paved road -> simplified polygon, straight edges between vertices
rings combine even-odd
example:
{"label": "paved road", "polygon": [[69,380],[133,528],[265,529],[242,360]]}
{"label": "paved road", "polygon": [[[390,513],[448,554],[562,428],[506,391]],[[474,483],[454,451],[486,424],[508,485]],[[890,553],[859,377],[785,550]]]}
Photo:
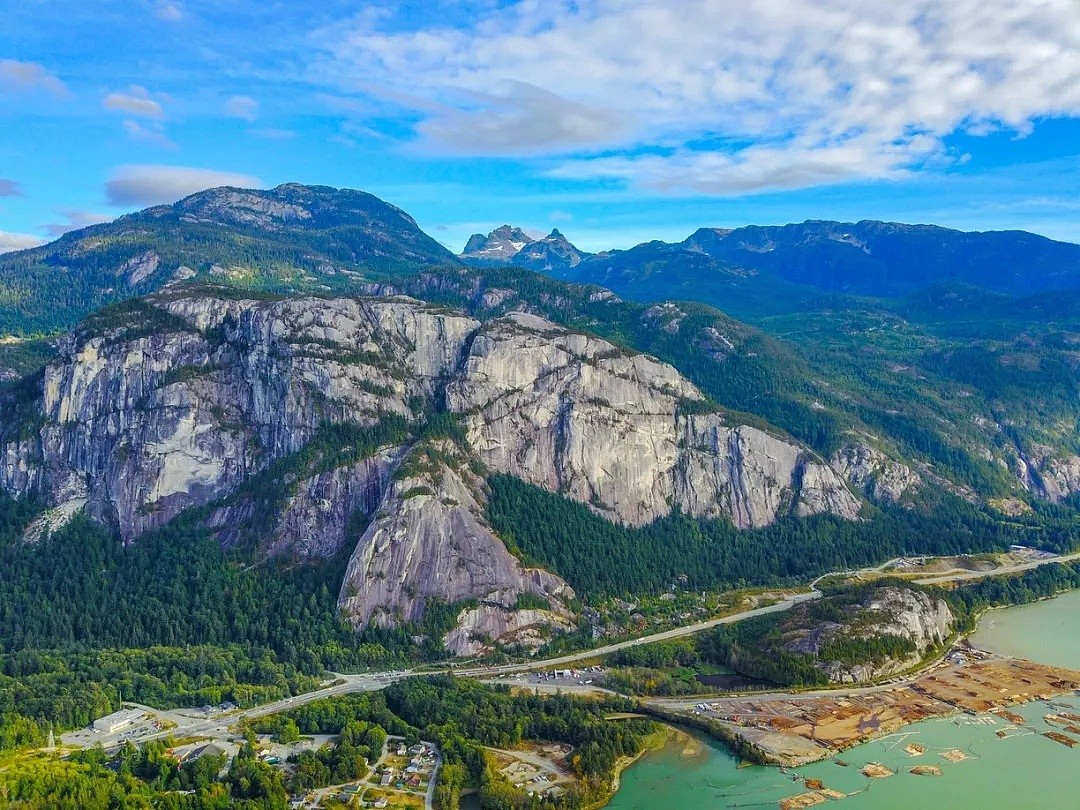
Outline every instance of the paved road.
{"label": "paved road", "polygon": [[[176,728],[139,736],[135,741],[140,743],[169,736],[222,736],[227,727],[243,719],[252,719],[289,710],[323,698],[352,693],[379,690],[413,673],[403,671],[350,675],[336,675],[334,683],[318,690],[230,714],[207,718],[193,718],[184,713],[192,710],[179,709],[163,710],[147,709],[162,718],[176,724]],[[826,574],[812,581],[809,592],[799,594],[772,605],[718,618],[703,621],[629,640],[614,643],[566,655],[531,662],[481,667],[448,668],[427,670],[429,674],[450,672],[463,677],[487,678],[542,669],[552,669],[637,646],[684,637],[719,626],[790,609],[796,605],[822,597],[816,585],[823,579],[834,574]],[[935,585],[1022,572],[1050,564],[1080,560],[1080,552],[1002,567],[990,571],[947,573],[916,579],[917,584]],[[123,744],[127,732],[122,731],[112,735],[89,735],[84,730],[63,735],[63,742],[84,745],[100,743],[108,750]],[[845,575],[880,572],[897,561],[892,559],[880,565],[856,571],[834,572]]]}
{"label": "paved road", "polygon": [[510,674],[535,670],[557,668],[564,665],[610,654],[623,649],[674,639],[698,633],[720,625],[734,623],[762,615],[789,610],[794,605],[820,598],[821,593],[817,590],[797,595],[772,605],[754,609],[723,617],[711,619],[636,638],[557,657],[530,662],[486,667],[453,669],[456,675],[467,677],[487,677],[500,674]]}
{"label": "paved road", "polygon": [[1001,576],[1031,570],[1052,563],[1066,563],[1080,560],[1080,552],[1076,553],[1002,567],[987,571],[965,571],[957,573],[950,573],[922,578],[915,580],[916,584],[931,585],[938,585],[951,582],[980,579],[993,576]]}

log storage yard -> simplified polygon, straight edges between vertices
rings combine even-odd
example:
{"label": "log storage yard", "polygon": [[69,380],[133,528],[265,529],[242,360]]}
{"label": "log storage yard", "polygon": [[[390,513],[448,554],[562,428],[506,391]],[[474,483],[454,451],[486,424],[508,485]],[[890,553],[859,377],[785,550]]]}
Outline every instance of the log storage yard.
{"label": "log storage yard", "polygon": [[[930,718],[966,714],[981,722],[1007,724],[997,735],[1005,739],[1024,719],[1008,711],[1009,707],[1071,694],[1080,689],[1080,672],[1013,658],[994,658],[966,648],[950,654],[944,662],[909,680],[845,691],[763,695],[717,699],[688,706],[683,702],[667,701],[666,708],[682,710],[707,725],[720,727],[764,762],[791,768],[821,760],[858,744],[890,734],[912,723]],[[1068,712],[1046,716],[1057,721],[1051,739],[1071,746],[1080,740],[1080,725]]]}

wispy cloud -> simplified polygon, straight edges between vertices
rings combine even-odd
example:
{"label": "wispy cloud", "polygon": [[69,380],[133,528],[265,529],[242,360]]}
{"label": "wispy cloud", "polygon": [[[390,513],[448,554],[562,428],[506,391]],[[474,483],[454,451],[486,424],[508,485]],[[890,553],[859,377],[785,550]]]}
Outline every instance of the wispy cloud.
{"label": "wispy cloud", "polygon": [[155,16],[164,21],[173,23],[180,22],[184,19],[185,15],[181,5],[177,2],[170,2],[166,0],[158,3],[155,9]]}
{"label": "wispy cloud", "polygon": [[947,152],[944,139],[958,131],[974,135],[1004,130],[1024,135],[1040,117],[1080,115],[1080,19],[1075,0],[961,0],[868,4],[855,0],[773,0],[753,6],[733,0],[553,0],[543,3],[491,4],[463,26],[408,27],[408,19],[369,14],[319,34],[324,54],[312,71],[345,89],[355,89],[361,77],[368,94],[414,119],[422,147],[463,155],[546,155],[556,160],[552,173],[561,178],[610,179],[655,189],[732,194],[898,176],[929,162],[940,168],[962,158]]}
{"label": "wispy cloud", "polygon": [[164,148],[174,149],[177,145],[167,137],[160,122],[152,121],[147,126],[134,119],[125,119],[122,124],[124,130],[130,139],[136,142],[150,144]]}
{"label": "wispy cloud", "polygon": [[5,178],[0,178],[0,197],[14,197],[23,196],[23,191],[19,182]]}
{"label": "wispy cloud", "polygon": [[64,217],[64,221],[48,223],[44,226],[46,231],[53,236],[60,236],[70,231],[109,221],[114,217],[108,215],[86,210],[65,207],[58,209],[57,213]]}
{"label": "wispy cloud", "polygon": [[293,130],[283,128],[271,127],[261,127],[248,130],[252,135],[269,140],[289,140],[297,137],[298,133]]}
{"label": "wispy cloud", "polygon": [[193,193],[218,186],[253,187],[262,187],[263,183],[259,178],[245,174],[190,167],[165,165],[129,165],[116,168],[105,186],[106,198],[111,205],[126,207],[145,206],[174,202]]}
{"label": "wispy cloud", "polygon": [[531,84],[510,81],[498,93],[472,94],[470,108],[448,109],[420,123],[417,128],[431,146],[440,151],[497,155],[523,155],[549,152],[554,144],[560,151],[582,147],[592,147],[619,139],[630,132],[626,114],[611,106],[595,106],[578,102]]}
{"label": "wispy cloud", "polygon": [[0,59],[0,91],[33,93],[41,92],[56,98],[66,98],[70,96],[70,92],[63,81],[36,62]]}
{"label": "wispy cloud", "polygon": [[164,117],[164,111],[160,102],[154,99],[146,88],[138,85],[131,85],[126,92],[111,92],[103,100],[102,104],[106,109],[123,112],[131,115],[158,120]]}
{"label": "wispy cloud", "polygon": [[41,238],[31,234],[27,234],[3,231],[0,231],[0,254],[21,250],[38,246],[45,241]]}
{"label": "wispy cloud", "polygon": [[234,95],[225,102],[224,109],[226,115],[232,117],[250,121],[256,120],[259,108],[258,102],[253,97],[242,95]]}

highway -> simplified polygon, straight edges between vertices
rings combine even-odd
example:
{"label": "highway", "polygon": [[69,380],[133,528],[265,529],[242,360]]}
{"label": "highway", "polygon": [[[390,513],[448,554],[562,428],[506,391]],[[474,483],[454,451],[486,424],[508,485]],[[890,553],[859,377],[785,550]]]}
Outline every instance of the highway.
{"label": "highway", "polygon": [[[289,710],[320,699],[346,694],[380,690],[392,683],[415,674],[453,673],[458,676],[484,679],[542,669],[555,669],[629,648],[689,636],[721,625],[739,622],[758,616],[789,610],[796,605],[819,598],[823,594],[816,588],[819,582],[829,576],[880,573],[897,560],[890,560],[880,565],[854,571],[835,572],[817,577],[810,585],[810,590],[771,605],[694,623],[639,637],[547,659],[482,667],[448,667],[415,673],[408,670],[350,675],[335,674],[333,682],[318,690],[224,715],[196,718],[192,709],[159,710],[148,707],[139,707],[176,726],[131,738],[128,730],[107,735],[81,730],[62,735],[64,744],[89,745],[100,743],[106,750],[120,746],[128,739],[141,743],[170,736],[196,736],[221,737],[228,734],[228,727],[246,719],[253,719]],[[916,579],[916,584],[937,585],[1018,573],[1054,563],[1064,563],[1080,560],[1080,552],[1020,563],[986,571],[970,571],[946,572]]]}

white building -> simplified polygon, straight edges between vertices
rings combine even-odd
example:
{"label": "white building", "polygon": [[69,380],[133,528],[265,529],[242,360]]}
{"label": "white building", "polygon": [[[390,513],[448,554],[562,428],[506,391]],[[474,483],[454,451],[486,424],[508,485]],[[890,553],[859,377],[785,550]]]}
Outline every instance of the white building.
{"label": "white building", "polygon": [[94,721],[93,727],[96,731],[104,733],[114,733],[143,719],[146,715],[145,711],[138,709],[123,709]]}

